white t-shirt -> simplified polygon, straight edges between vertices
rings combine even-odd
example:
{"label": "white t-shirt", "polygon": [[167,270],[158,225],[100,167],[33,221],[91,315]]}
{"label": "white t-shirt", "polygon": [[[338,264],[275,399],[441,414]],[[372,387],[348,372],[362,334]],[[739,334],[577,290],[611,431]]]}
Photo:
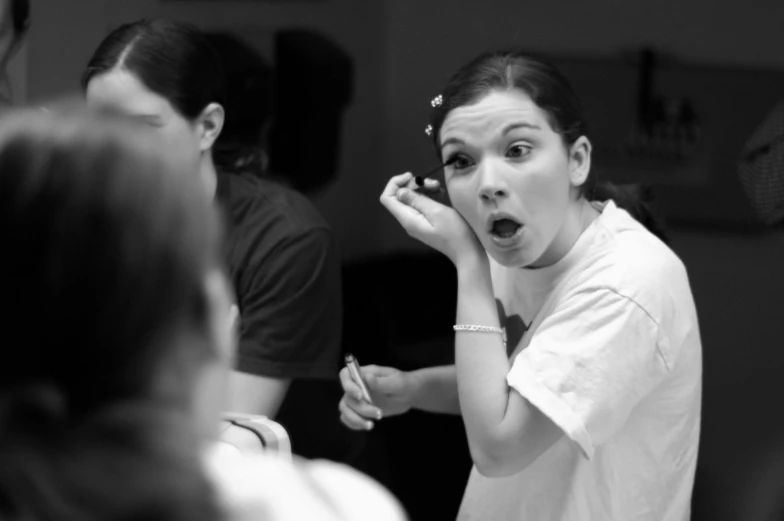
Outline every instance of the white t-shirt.
{"label": "white t-shirt", "polygon": [[487,478],[472,470],[458,518],[462,521],[474,520],[575,521],[688,521],[697,456],[701,408],[702,358],[697,316],[684,265],[676,255],[626,212],[610,201],[565,257],[553,266],[537,269],[509,269],[492,262],[493,284],[513,361],[507,383],[563,430],[565,435],[525,470],[508,478]]}
{"label": "white t-shirt", "polygon": [[364,521],[370,519],[380,521],[406,521],[406,515],[398,502],[386,489],[370,478],[344,465],[322,460],[306,461],[278,457],[273,454],[244,455],[222,444],[214,444],[205,455],[205,463],[208,474],[215,484],[229,521]]}

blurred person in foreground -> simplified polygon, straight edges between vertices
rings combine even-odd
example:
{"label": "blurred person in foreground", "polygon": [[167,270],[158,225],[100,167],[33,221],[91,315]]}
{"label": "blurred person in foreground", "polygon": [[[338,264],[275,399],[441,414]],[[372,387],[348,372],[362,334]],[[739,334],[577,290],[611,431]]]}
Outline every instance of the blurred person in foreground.
{"label": "blurred person in foreground", "polygon": [[78,107],[51,107],[49,112],[29,110],[11,112],[0,123],[0,238],[5,248],[0,260],[4,305],[4,343],[0,363],[0,517],[5,520],[165,520],[404,519],[398,504],[377,484],[347,468],[330,462],[293,462],[268,454],[239,458],[214,451],[236,339],[234,300],[220,261],[221,226],[214,209],[183,154],[165,146],[145,126],[85,112]]}

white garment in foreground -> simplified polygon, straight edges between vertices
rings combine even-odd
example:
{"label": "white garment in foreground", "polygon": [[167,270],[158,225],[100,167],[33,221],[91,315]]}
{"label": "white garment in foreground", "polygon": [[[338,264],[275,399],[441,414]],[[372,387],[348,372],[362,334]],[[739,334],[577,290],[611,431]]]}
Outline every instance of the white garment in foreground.
{"label": "white garment in foreground", "polygon": [[363,521],[367,520],[390,521],[405,521],[406,517],[401,507],[391,494],[370,478],[346,466],[326,461],[292,461],[271,455],[244,455],[228,446],[215,444],[206,455],[205,461],[208,473],[216,485],[220,498],[224,504],[230,521]]}
{"label": "white garment in foreground", "polygon": [[[493,262],[493,283],[509,339],[517,342],[507,380],[509,385],[555,422],[567,434],[523,472],[507,478],[487,478],[472,469],[458,519],[489,521],[688,521],[697,455],[701,411],[702,359],[697,317],[685,269],[675,254],[622,209],[609,201],[598,218],[583,234],[569,253],[555,265],[539,269],[507,269]],[[519,335],[533,320],[534,328]]]}

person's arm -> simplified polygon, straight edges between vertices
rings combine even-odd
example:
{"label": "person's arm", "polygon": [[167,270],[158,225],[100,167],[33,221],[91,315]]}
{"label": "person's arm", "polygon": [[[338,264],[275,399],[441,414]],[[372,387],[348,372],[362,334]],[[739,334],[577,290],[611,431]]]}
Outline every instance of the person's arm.
{"label": "person's arm", "polygon": [[353,379],[346,367],[340,371],[340,378],[344,391],[344,395],[339,404],[341,420],[348,427],[355,430],[368,430],[373,428],[374,422],[383,418],[403,414],[413,408],[435,413],[460,414],[460,409],[457,394],[456,372],[454,366],[444,366],[425,368],[408,372],[389,367],[370,365],[359,368],[372,398],[372,403],[365,401],[360,388]]}
{"label": "person's arm", "polygon": [[337,375],[342,326],[340,266],[332,235],[328,230],[319,228],[298,236],[286,238],[276,244],[267,244],[268,251],[263,259],[252,264],[252,269],[246,270],[245,281],[248,288],[244,293],[238,291],[241,308],[239,343],[236,360],[236,369],[231,376],[231,407],[234,412],[264,415],[274,419],[283,401],[292,379],[301,378],[328,378]]}
{"label": "person's arm", "polygon": [[282,403],[292,379],[268,377],[245,373],[235,370],[230,373],[229,381],[230,395],[230,410],[234,412],[267,416],[273,420]]}
{"label": "person's arm", "polygon": [[412,399],[412,408],[435,413],[461,414],[458,394],[456,366],[448,366],[430,367],[412,371],[410,374],[414,382],[414,391]]}
{"label": "person's arm", "polygon": [[[505,379],[511,367],[501,335],[478,332],[459,332],[455,341],[458,393],[472,457],[480,473],[489,476],[501,476],[510,473],[510,467],[520,470],[530,464],[564,434],[554,423],[509,386]],[[458,301],[456,322],[460,324],[481,325],[499,328],[500,324],[490,276],[489,262],[486,256],[478,256],[474,263],[458,267]]]}

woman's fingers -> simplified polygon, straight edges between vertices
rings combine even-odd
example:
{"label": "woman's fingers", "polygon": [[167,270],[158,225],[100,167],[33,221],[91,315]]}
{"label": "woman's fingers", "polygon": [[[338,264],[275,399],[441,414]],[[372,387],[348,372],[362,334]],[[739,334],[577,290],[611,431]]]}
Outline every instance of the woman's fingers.
{"label": "woman's fingers", "polygon": [[[410,189],[406,186],[398,187],[391,181],[381,198],[382,203],[387,209],[398,221],[410,235],[427,243],[423,238],[433,231],[432,217],[437,213],[442,205],[434,201],[419,191]],[[393,187],[396,191],[392,195],[388,195]]]}
{"label": "woman's fingers", "polygon": [[381,366],[373,364],[369,364],[361,367],[360,372],[364,378],[368,379],[373,378],[384,377],[400,373],[401,371],[398,369],[386,366]]}
{"label": "woman's fingers", "polygon": [[382,411],[374,405],[366,401],[362,395],[361,389],[354,381],[347,368],[343,368],[340,373],[340,378],[342,386],[344,390],[344,395],[341,402],[345,402],[347,406],[360,415],[366,418],[381,419],[382,415]]}
{"label": "woman's fingers", "polygon": [[341,384],[344,390],[344,395],[341,400],[341,407],[345,406],[364,419],[372,418],[377,420],[382,418],[383,414],[379,408],[365,400],[359,387],[354,381],[347,368],[343,368],[340,373]]}
{"label": "woman's fingers", "polygon": [[403,186],[406,188],[411,189],[409,190],[414,190],[418,189],[420,185],[417,182],[418,177],[411,177],[411,179]]}
{"label": "woman's fingers", "polygon": [[397,191],[401,188],[407,186],[409,182],[413,182],[414,178],[413,174],[409,172],[392,177],[386,185],[381,197],[382,201],[386,198],[396,198]]}
{"label": "woman's fingers", "polygon": [[424,179],[424,183],[423,188],[430,190],[436,190],[440,188],[441,184],[437,179],[436,179],[426,178],[428,179]]}
{"label": "woman's fingers", "polygon": [[340,382],[345,394],[349,396],[358,401],[362,400],[362,395],[360,387],[356,384],[350,374],[349,369],[345,367],[341,369],[339,374]]}
{"label": "woman's fingers", "polygon": [[379,420],[382,418],[382,411],[376,406],[367,402],[363,399],[358,400],[348,394],[344,395],[343,400],[349,408],[364,418]]}
{"label": "woman's fingers", "polygon": [[407,229],[415,222],[423,218],[418,212],[399,200],[399,196],[400,190],[413,192],[407,188],[409,183],[413,181],[413,175],[409,172],[392,177],[387,184],[381,196],[380,201],[395,218]]}
{"label": "woman's fingers", "polygon": [[413,178],[406,183],[405,188],[412,190],[417,190],[427,192],[434,192],[439,190],[441,185],[437,179],[425,178],[417,176]]}
{"label": "woman's fingers", "polygon": [[339,403],[339,408],[341,421],[348,427],[354,430],[370,430],[373,426],[373,422],[362,416],[348,406],[346,396],[344,396]]}

